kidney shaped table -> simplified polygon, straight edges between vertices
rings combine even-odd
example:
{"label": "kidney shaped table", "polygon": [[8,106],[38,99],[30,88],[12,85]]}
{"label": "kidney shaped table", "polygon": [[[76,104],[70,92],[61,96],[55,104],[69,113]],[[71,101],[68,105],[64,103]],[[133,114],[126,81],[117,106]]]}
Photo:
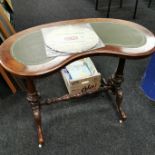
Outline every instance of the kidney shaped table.
{"label": "kidney shaped table", "polygon": [[[42,105],[47,105],[72,98],[79,97],[88,94],[95,93],[91,92],[83,93],[75,95],[71,95],[67,94],[61,97],[57,97],[49,99],[41,99],[39,94],[36,89],[34,82],[35,78],[51,73],[51,74],[73,61],[90,56],[100,55],[101,56],[106,55],[118,57],[119,61],[118,66],[114,74],[107,80],[103,79],[102,80],[101,90],[105,90],[110,91],[116,96],[116,108],[118,112],[120,119],[120,123],[126,120],[126,114],[122,111],[121,105],[123,97],[123,93],[121,88],[121,84],[123,81],[123,72],[126,59],[138,59],[146,57],[152,54],[155,49],[155,37],[149,30],[142,26],[138,24],[127,21],[115,19],[97,18],[91,18],[89,19],[81,19],[65,21],[58,22],[46,24],[30,28],[15,34],[6,40],[0,47],[0,62],[3,67],[10,73],[25,79],[26,83],[27,93],[27,99],[30,104],[31,105],[37,129],[39,145],[40,148],[44,142],[44,141],[41,123],[41,113],[40,113]],[[60,55],[54,58],[46,56],[44,41],[41,30],[43,28],[59,26],[66,25],[84,24],[89,23],[93,29],[106,46],[103,47],[86,51],[78,53],[74,53],[69,55]]]}

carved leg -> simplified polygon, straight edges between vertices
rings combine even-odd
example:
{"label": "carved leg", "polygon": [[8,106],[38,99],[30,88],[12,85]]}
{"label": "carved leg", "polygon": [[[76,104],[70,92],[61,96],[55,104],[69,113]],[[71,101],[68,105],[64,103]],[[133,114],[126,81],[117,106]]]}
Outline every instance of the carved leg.
{"label": "carved leg", "polygon": [[107,85],[112,87],[109,89],[112,91],[115,96],[116,94],[116,107],[120,117],[120,123],[121,123],[126,120],[127,117],[126,116],[125,111],[124,113],[121,107],[121,106],[123,99],[123,92],[121,88],[121,83],[122,83],[124,79],[123,76],[123,72],[125,64],[125,59],[121,58],[120,57],[119,62],[117,69],[115,73],[112,77],[112,78],[109,79]]}
{"label": "carved leg", "polygon": [[126,116],[125,111],[124,113],[121,107],[121,106],[123,99],[123,92],[121,88],[121,85],[124,79],[123,77],[123,73],[125,64],[125,59],[121,58],[119,60],[119,63],[113,79],[113,85],[116,97],[116,103],[117,109],[119,113],[120,117],[120,123],[121,123],[126,120],[127,117]]}
{"label": "carved leg", "polygon": [[117,89],[116,92],[116,106],[120,116],[120,123],[121,123],[127,119],[125,118],[127,118],[125,113],[122,109],[121,106],[123,99],[123,92],[121,88],[119,89]]}
{"label": "carved leg", "polygon": [[32,80],[33,79],[28,79],[26,80],[27,92],[27,99],[30,104],[31,105],[33,114],[37,129],[38,137],[39,147],[42,147],[42,145],[44,142],[42,129],[41,124],[41,117],[40,108],[40,104],[38,92],[37,92],[34,84]]}

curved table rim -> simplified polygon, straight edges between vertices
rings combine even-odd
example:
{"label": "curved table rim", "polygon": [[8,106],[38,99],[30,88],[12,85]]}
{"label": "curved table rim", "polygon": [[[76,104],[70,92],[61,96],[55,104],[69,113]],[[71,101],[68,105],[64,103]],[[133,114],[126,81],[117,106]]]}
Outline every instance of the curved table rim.
{"label": "curved table rim", "polygon": [[79,19],[63,21],[46,24],[41,25],[26,29],[15,34],[8,38],[0,47],[0,62],[3,67],[8,71],[16,75],[21,76],[25,76],[32,77],[46,74],[47,73],[53,72],[63,67],[69,63],[75,60],[86,57],[90,56],[99,55],[104,55],[119,56],[117,57],[136,59],[146,57],[150,55],[154,52],[155,48],[155,47],[150,49],[146,51],[142,51],[142,53],[129,53],[123,51],[130,50],[140,50],[137,48],[128,48],[120,47],[112,45],[107,45],[104,47],[98,49],[92,50],[82,53],[74,54],[66,58],[58,64],[54,66],[51,66],[50,61],[44,64],[38,65],[25,65],[15,60],[10,53],[10,49],[14,42],[20,37],[28,33],[40,30],[42,28],[55,26],[71,24],[89,23],[94,22],[110,22],[122,24],[132,27],[141,31],[146,35],[146,38],[151,38],[155,39],[154,34],[144,27],[138,24],[128,21],[118,19],[104,18],[90,18],[86,19]]}

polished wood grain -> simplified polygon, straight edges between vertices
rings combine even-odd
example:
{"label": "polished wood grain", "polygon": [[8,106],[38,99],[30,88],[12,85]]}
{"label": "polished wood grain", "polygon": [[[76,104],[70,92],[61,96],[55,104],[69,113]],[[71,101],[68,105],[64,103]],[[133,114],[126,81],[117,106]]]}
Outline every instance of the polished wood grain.
{"label": "polished wood grain", "polygon": [[[0,48],[0,58],[2,66],[11,73],[22,76],[34,76],[43,75],[47,73],[52,72],[59,69],[64,66],[73,61],[81,58],[96,55],[105,55],[118,56],[124,58],[131,58],[133,59],[140,58],[148,56],[154,52],[155,48],[154,49],[155,43],[155,38],[153,34],[149,30],[142,26],[135,23],[134,23],[127,21],[115,19],[99,18],[91,18],[89,19],[81,19],[65,21],[58,22],[47,24],[42,25],[30,28],[26,30],[20,32],[12,36],[4,42]],[[88,23],[92,23],[94,22],[110,22],[117,23],[129,26],[135,29],[142,31],[145,35],[147,40],[151,40],[149,41],[153,43],[147,45],[147,47],[131,48],[121,47],[117,46],[107,45],[104,47],[99,49],[93,50],[87,52],[75,54],[69,56],[65,56],[61,58],[58,62],[54,63],[52,61],[48,62],[43,65],[25,65],[15,60],[11,54],[10,53],[10,49],[13,43],[15,43],[17,39],[26,34],[40,30],[42,28],[56,26],[72,24]],[[132,53],[129,52],[131,51]]]}

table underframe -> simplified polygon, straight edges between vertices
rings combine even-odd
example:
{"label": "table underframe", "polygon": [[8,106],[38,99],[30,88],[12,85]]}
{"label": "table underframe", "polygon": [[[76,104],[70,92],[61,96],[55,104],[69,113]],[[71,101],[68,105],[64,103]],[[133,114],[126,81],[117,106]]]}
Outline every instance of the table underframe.
{"label": "table underframe", "polygon": [[72,98],[75,98],[83,96],[89,94],[95,93],[99,91],[111,91],[116,98],[116,109],[119,115],[120,121],[120,123],[124,122],[126,119],[127,118],[126,115],[121,106],[122,105],[123,97],[123,91],[121,87],[121,85],[124,79],[123,77],[123,73],[125,64],[125,59],[123,58],[119,58],[119,61],[118,66],[115,73],[107,80],[103,79],[102,80],[101,88],[97,91],[90,92],[78,94],[76,95],[71,95],[67,94],[61,97],[57,97],[53,98],[45,99],[42,100],[36,88],[32,78],[26,78],[27,97],[27,99],[31,106],[37,130],[39,147],[43,147],[42,146],[44,143],[43,133],[41,119],[41,107],[45,105],[48,105],[56,103],[62,101],[68,100]]}

